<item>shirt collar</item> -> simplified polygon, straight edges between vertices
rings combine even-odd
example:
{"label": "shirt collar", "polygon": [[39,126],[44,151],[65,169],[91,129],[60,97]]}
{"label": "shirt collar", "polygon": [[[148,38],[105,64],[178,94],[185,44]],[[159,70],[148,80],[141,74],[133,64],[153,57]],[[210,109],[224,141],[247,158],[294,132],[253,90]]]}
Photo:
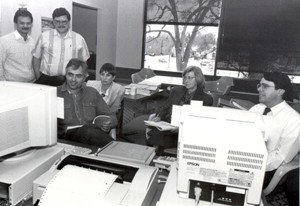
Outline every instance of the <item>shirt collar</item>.
{"label": "shirt collar", "polygon": [[286,101],[282,101],[282,102],[270,108],[273,114],[274,115],[280,112],[286,105],[287,104]]}
{"label": "shirt collar", "polygon": [[[16,29],[14,32],[15,39],[18,40],[20,39],[24,41],[24,39]],[[31,38],[28,34],[27,37],[27,41],[30,37]]]}
{"label": "shirt collar", "polygon": [[[112,87],[112,85],[114,82],[111,83],[111,84],[104,94],[105,94],[105,96],[109,96],[107,95],[109,94]],[[101,93],[102,94],[104,93],[101,92],[102,84],[100,80],[100,90],[99,90]]]}
{"label": "shirt collar", "polygon": [[[71,37],[71,33],[70,29],[69,29],[65,37],[63,38],[70,38]],[[54,34],[55,36],[59,36],[60,38],[60,35],[56,29],[54,29]]]}

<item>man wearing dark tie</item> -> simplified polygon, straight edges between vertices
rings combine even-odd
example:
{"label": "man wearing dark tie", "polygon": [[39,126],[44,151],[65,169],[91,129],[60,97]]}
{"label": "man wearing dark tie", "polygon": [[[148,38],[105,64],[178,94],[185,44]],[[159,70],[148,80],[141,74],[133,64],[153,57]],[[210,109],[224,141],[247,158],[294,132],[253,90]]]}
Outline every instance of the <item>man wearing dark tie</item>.
{"label": "man wearing dark tie", "polygon": [[268,137],[267,138],[266,145],[268,152],[265,180],[264,187],[266,187],[274,174],[278,167],[291,161],[299,153],[300,127],[300,114],[287,104],[286,100],[292,100],[292,84],[288,76],[285,74],[277,72],[272,73],[265,73],[257,87],[259,94],[259,103],[251,108],[250,111],[257,112],[264,115],[270,116],[271,120],[272,120]]}

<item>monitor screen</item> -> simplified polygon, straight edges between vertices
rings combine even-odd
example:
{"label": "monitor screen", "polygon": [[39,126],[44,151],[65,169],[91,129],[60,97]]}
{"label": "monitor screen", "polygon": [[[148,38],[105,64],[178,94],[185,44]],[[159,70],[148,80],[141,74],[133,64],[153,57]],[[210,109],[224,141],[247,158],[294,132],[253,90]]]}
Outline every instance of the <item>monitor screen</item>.
{"label": "monitor screen", "polygon": [[0,140],[0,156],[2,156],[28,148],[39,146],[46,146],[55,144],[57,140],[57,103],[56,88],[48,86],[29,83],[10,82],[2,81],[0,84],[0,129],[1,133]]}

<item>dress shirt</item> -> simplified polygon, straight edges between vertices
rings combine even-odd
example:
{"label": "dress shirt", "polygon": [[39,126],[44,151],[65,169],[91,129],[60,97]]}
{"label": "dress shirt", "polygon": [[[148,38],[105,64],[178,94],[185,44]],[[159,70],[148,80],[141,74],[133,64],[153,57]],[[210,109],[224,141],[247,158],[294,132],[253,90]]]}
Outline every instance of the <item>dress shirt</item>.
{"label": "dress shirt", "polygon": [[[271,112],[268,113],[267,116],[271,117],[272,120],[267,139],[266,145],[268,152],[268,157],[267,162],[266,171],[271,171],[277,169],[280,165],[285,164],[289,162],[296,156],[299,151],[300,129],[300,115],[284,101],[271,108]],[[249,110],[255,112],[262,114],[266,107],[264,104],[257,104]]]}
{"label": "dress shirt", "polygon": [[[125,88],[121,85],[117,83],[113,82],[112,82],[111,86],[107,89],[104,95],[105,95],[103,98],[104,100],[107,104],[112,112],[117,112],[120,108],[121,102],[123,99],[125,91]],[[101,81],[96,81],[90,80],[88,81],[87,82],[87,86],[90,86],[94,88],[101,94],[102,94],[101,91],[102,86]]]}
{"label": "dress shirt", "polygon": [[0,38],[0,80],[14,81],[25,82],[35,82],[35,75],[32,66],[32,52],[35,46],[35,41],[29,35],[26,40],[20,35],[18,31],[15,31]]}
{"label": "dress shirt", "polygon": [[39,38],[33,53],[33,56],[41,60],[40,71],[46,75],[50,76],[54,76],[65,75],[65,70],[67,64],[71,58],[78,58],[85,62],[90,56],[89,53],[88,48],[84,39],[81,35],[75,32],[69,30],[67,34],[63,38],[55,29],[51,29],[53,30],[46,31],[41,34]]}
{"label": "dress shirt", "polygon": [[92,123],[95,117],[101,115],[107,115],[112,118],[112,122],[111,127],[115,127],[117,124],[117,120],[115,115],[111,112],[109,108],[100,95],[94,88],[90,87],[83,86],[81,90],[76,94],[70,93],[67,89],[66,83],[58,87],[56,96],[64,98],[64,119],[59,121],[59,128],[64,128],[65,130],[67,126],[85,125],[84,124]]}

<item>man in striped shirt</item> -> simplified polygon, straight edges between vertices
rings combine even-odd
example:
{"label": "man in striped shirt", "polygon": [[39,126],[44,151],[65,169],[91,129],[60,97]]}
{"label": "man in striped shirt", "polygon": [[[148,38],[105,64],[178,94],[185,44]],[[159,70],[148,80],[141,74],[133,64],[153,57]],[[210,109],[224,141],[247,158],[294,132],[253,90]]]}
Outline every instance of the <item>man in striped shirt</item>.
{"label": "man in striped shirt", "polygon": [[49,85],[54,86],[58,86],[64,83],[65,77],[64,77],[66,72],[65,70],[66,66],[70,59],[77,58],[85,62],[90,57],[89,53],[88,48],[84,39],[81,35],[75,32],[70,30],[70,23],[71,17],[69,12],[64,8],[56,8],[52,14],[53,22],[55,28],[44,32],[40,35],[33,53],[33,67],[36,75],[38,79],[36,83]]}
{"label": "man in striped shirt", "polygon": [[8,34],[0,38],[0,81],[7,81],[30,82],[35,82],[35,75],[32,66],[32,52],[35,45],[35,41],[29,35],[32,26],[33,18],[31,13],[25,9],[20,9],[16,11],[14,16],[14,20],[16,31]]}

